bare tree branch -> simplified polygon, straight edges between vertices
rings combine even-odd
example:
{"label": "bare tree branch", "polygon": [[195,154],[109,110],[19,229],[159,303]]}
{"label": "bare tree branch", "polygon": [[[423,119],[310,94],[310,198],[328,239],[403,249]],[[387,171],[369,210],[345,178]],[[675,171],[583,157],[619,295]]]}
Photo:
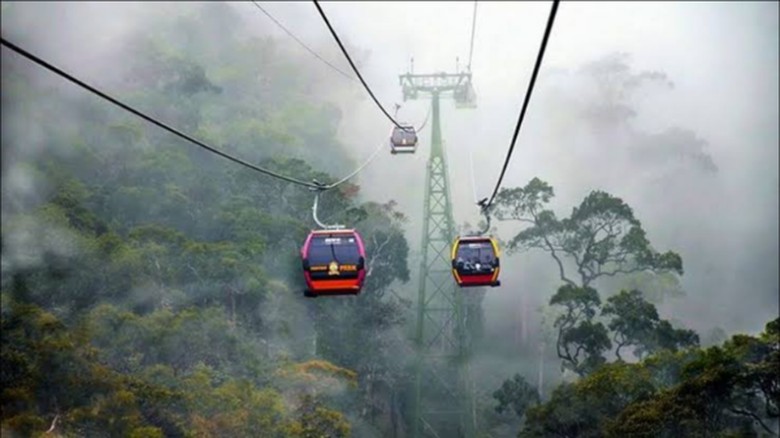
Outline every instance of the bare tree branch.
{"label": "bare tree branch", "polygon": [[[573,362],[572,358],[567,346],[564,345],[562,341],[563,330],[559,329],[557,338],[556,347],[557,354],[560,359],[569,360],[567,361]],[[561,350],[563,346],[566,354],[563,354]]]}
{"label": "bare tree branch", "polygon": [[556,253],[552,245],[545,234],[544,240],[548,247],[550,253],[556,262],[559,268],[559,273],[561,280],[573,286],[577,286],[574,282],[566,277],[562,261],[560,259]]}
{"label": "bare tree branch", "polygon": [[582,350],[584,350],[584,345],[580,344],[575,351],[574,359],[574,363],[575,367],[580,364],[578,358]]}
{"label": "bare tree branch", "polygon": [[613,340],[617,345],[617,347],[615,353],[618,359],[618,360],[623,361],[623,360],[620,354],[620,350],[623,346],[628,345],[628,343],[624,336],[619,332],[615,332],[614,337],[613,335]]}
{"label": "bare tree branch", "polygon": [[45,434],[49,434],[53,433],[55,429],[60,416],[58,413],[54,418],[51,424],[49,429],[45,432]]}
{"label": "bare tree branch", "polygon": [[773,436],[776,436],[778,432],[772,430],[763,422],[759,416],[752,412],[734,408],[729,408],[728,410],[736,414],[750,417],[760,424],[763,429]]}
{"label": "bare tree branch", "polygon": [[614,271],[606,272],[608,271],[599,271],[593,279],[602,276],[614,276],[618,274],[630,274],[643,271],[645,268],[640,267],[636,267],[631,269],[617,269]]}
{"label": "bare tree branch", "polygon": [[376,233],[372,237],[375,249],[372,256],[367,264],[368,268],[366,273],[366,277],[371,276],[375,262],[381,254],[384,247],[391,241],[392,235],[388,234],[386,238],[382,243],[378,245],[376,238]]}
{"label": "bare tree branch", "polygon": [[205,283],[197,271],[191,264],[187,263],[187,267],[191,270],[201,284],[205,284]]}

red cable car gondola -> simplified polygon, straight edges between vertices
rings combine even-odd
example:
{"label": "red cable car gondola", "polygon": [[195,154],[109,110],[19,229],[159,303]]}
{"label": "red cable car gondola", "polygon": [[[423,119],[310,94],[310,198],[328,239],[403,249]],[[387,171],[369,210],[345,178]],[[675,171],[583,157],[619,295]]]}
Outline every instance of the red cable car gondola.
{"label": "red cable car gondola", "polygon": [[360,293],[365,277],[365,250],[363,242],[358,232],[352,229],[333,229],[329,230],[312,230],[301,248],[302,263],[306,285],[305,296],[314,297],[321,295],[356,295]]}
{"label": "red cable car gondola", "polygon": [[499,275],[500,269],[499,258],[500,254],[496,238],[482,236],[459,236],[454,242],[451,255],[453,276],[458,285],[462,287],[490,286],[494,287],[500,286]]}

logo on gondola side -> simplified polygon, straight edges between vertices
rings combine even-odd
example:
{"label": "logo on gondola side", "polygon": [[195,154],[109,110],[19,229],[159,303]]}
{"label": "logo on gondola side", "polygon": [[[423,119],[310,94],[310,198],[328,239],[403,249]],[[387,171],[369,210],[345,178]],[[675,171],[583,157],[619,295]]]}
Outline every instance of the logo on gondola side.
{"label": "logo on gondola side", "polygon": [[339,266],[337,262],[333,261],[329,264],[328,269],[328,275],[331,276],[335,275],[339,275]]}

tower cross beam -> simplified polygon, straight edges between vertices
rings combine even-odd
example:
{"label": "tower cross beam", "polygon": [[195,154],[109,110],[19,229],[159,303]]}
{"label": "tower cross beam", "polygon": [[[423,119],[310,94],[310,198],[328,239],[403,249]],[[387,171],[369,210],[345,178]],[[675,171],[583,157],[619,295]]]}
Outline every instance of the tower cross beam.
{"label": "tower cross beam", "polygon": [[417,99],[420,92],[429,93],[431,97],[436,98],[445,93],[450,93],[454,99],[458,108],[476,108],[476,97],[472,83],[472,72],[447,73],[445,72],[422,74],[410,73],[399,75],[399,84],[402,88],[403,100]]}
{"label": "tower cross beam", "polygon": [[399,84],[401,85],[405,95],[409,94],[413,94],[412,98],[416,97],[416,92],[421,91],[431,93],[442,93],[450,91],[456,91],[468,86],[471,81],[471,73],[467,72],[457,73],[443,73],[421,74],[417,74],[409,73],[399,76]]}

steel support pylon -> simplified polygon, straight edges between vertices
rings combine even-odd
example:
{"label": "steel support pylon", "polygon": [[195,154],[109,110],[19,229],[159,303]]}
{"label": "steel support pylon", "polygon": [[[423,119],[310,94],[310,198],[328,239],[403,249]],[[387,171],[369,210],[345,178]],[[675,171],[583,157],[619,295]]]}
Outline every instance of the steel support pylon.
{"label": "steel support pylon", "polygon": [[432,75],[401,75],[405,98],[416,98],[419,91],[427,92],[431,96],[432,116],[430,155],[426,170],[421,256],[415,335],[416,353],[414,395],[411,430],[412,437],[474,437],[476,429],[476,421],[467,359],[470,351],[469,337],[466,331],[463,294],[452,279],[450,251],[455,235],[446,156],[441,134],[440,115],[440,95],[452,91],[457,100],[464,86],[470,87],[470,73],[452,74],[441,73]]}

